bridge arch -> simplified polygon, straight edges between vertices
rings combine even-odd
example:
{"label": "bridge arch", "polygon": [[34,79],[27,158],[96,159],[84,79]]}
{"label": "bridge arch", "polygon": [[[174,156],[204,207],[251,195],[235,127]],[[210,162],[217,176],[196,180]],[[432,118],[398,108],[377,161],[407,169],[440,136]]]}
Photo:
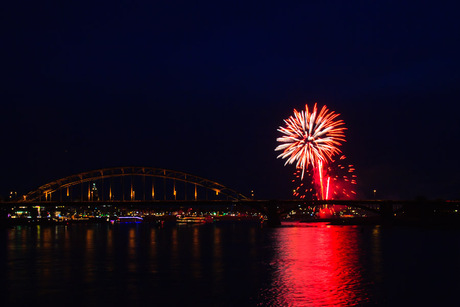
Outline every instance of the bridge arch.
{"label": "bridge arch", "polygon": [[[23,196],[23,202],[30,202],[58,200],[62,200],[70,197],[70,189],[80,185],[80,201],[94,201],[90,184],[98,182],[100,189],[99,191],[100,195],[97,200],[109,201],[114,199],[112,188],[113,179],[117,178],[121,179],[122,199],[117,200],[127,200],[131,201],[136,200],[159,200],[157,195],[155,199],[155,180],[158,178],[163,179],[162,188],[162,199],[166,200],[167,195],[175,200],[177,199],[177,191],[176,182],[183,182],[185,191],[183,194],[187,201],[187,194],[190,200],[195,200],[204,199],[199,197],[199,193],[198,189],[205,190],[207,199],[208,191],[212,191],[217,196],[223,197],[229,200],[248,200],[246,196],[215,181],[207,179],[188,173],[161,168],[145,167],[116,167],[99,169],[72,175],[45,184]],[[143,183],[143,193],[142,197],[136,197],[134,187],[134,177],[139,177]],[[126,180],[131,185],[125,199],[125,189],[124,182],[126,177],[131,177],[131,180]],[[146,178],[150,179],[150,188],[146,186]],[[82,190],[85,183],[87,187],[87,192]],[[192,186],[192,191],[187,191],[187,186]],[[169,180],[169,186],[165,183]],[[145,192],[149,189],[149,195]]]}

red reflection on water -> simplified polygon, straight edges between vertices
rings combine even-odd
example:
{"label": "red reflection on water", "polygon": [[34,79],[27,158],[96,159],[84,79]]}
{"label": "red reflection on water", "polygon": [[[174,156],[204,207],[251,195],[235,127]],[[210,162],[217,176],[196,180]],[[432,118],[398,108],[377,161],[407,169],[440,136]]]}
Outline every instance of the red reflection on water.
{"label": "red reflection on water", "polygon": [[330,306],[362,304],[369,301],[364,290],[362,283],[361,268],[358,251],[359,246],[358,237],[359,228],[349,227],[335,227],[323,225],[317,225],[313,227],[299,227],[281,228],[276,232],[277,250],[273,264],[276,269],[275,279],[268,297],[272,297],[271,305],[286,306]]}

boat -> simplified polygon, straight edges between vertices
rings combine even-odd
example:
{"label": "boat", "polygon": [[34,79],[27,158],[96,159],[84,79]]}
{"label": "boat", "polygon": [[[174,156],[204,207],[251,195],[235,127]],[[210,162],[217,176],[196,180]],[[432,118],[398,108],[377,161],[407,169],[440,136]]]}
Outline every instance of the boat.
{"label": "boat", "polygon": [[177,216],[176,218],[176,222],[179,223],[183,223],[190,224],[188,223],[199,224],[209,223],[213,222],[213,218],[210,216]]}
{"label": "boat", "polygon": [[116,220],[113,222],[122,223],[139,223],[143,221],[143,218],[138,216],[121,216]]}

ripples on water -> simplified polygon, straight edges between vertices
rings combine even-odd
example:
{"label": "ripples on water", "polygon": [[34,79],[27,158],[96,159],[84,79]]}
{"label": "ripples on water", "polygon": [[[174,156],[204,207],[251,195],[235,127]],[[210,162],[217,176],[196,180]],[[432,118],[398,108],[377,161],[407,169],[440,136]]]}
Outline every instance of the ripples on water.
{"label": "ripples on water", "polygon": [[0,250],[1,269],[0,286],[3,300],[8,305],[33,305],[45,303],[49,305],[147,305],[261,306],[343,306],[366,305],[452,305],[457,301],[460,267],[460,231],[451,231],[385,227],[328,226],[324,224],[292,224],[285,227],[270,229],[254,224],[240,224],[188,226],[168,226],[160,228],[142,224],[130,225],[87,225],[18,227],[0,230],[2,235]]}
{"label": "ripples on water", "polygon": [[314,225],[317,227],[294,227],[282,229],[272,234],[273,246],[276,256],[271,264],[274,269],[273,282],[263,295],[267,295],[264,301],[269,301],[274,305],[284,306],[289,305],[313,305],[322,306],[356,304],[362,304],[368,302],[369,298],[365,290],[369,287],[369,283],[363,280],[361,263],[359,257],[359,240],[360,232],[355,228],[349,228],[328,227],[324,225]]}

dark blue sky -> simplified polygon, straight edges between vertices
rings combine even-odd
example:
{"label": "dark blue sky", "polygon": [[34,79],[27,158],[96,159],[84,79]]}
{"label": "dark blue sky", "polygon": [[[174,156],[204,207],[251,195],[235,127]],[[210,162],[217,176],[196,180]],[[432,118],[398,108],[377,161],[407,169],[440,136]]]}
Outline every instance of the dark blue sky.
{"label": "dark blue sky", "polygon": [[319,1],[315,3],[228,2],[154,1],[61,2],[14,1],[4,5],[0,21],[2,36],[2,59],[1,106],[0,195],[14,189],[22,193],[60,177],[97,168],[131,165],[161,167],[188,172],[221,182],[246,194],[253,188],[260,198],[289,198],[292,167],[285,167],[275,152],[277,129],[295,108],[318,102],[340,113],[348,128],[343,151],[355,166],[359,182],[358,189],[364,197],[371,197],[374,187],[381,198],[460,198],[460,166],[458,161],[460,126],[458,117],[460,92],[459,30],[458,11],[456,5],[418,1]]}

